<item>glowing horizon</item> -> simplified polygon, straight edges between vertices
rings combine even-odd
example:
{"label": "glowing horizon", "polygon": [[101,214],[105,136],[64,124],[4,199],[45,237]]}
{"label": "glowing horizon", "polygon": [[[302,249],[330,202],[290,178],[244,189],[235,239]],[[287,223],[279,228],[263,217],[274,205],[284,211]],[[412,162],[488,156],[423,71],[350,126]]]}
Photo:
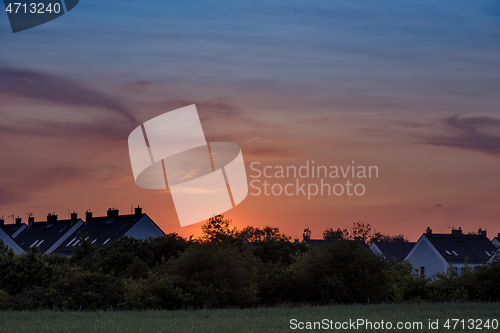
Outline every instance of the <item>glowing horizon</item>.
{"label": "glowing horizon", "polygon": [[[30,212],[40,221],[51,211],[62,217],[71,210],[82,214],[89,209],[102,216],[110,206],[127,213],[130,206],[140,206],[167,233],[176,232],[185,237],[199,234],[201,224],[180,228],[170,193],[140,189],[135,183],[128,155],[127,136],[136,127],[150,118],[187,105],[196,103],[207,142],[233,142],[241,148],[248,176],[253,174],[250,164],[260,162],[262,166],[301,166],[308,160],[324,166],[378,166],[378,177],[362,179],[366,190],[362,196],[248,196],[241,204],[224,214],[240,229],[248,225],[279,227],[282,232],[294,238],[309,226],[315,239],[327,228],[348,228],[359,220],[386,234],[403,234],[415,242],[428,226],[436,233],[449,233],[452,226],[467,231],[487,230],[490,237],[500,232],[498,203],[500,198],[500,119],[498,115],[500,78],[500,46],[497,41],[500,7],[494,0],[477,3],[426,0],[417,4],[407,1],[353,2],[258,2],[233,3],[219,2],[149,6],[136,2],[122,6],[115,0],[100,4],[80,2],[77,10],[41,26],[13,35],[6,16],[0,20],[0,140],[3,154],[0,163],[0,215],[26,217]],[[273,183],[286,185],[287,179],[273,179]]]}

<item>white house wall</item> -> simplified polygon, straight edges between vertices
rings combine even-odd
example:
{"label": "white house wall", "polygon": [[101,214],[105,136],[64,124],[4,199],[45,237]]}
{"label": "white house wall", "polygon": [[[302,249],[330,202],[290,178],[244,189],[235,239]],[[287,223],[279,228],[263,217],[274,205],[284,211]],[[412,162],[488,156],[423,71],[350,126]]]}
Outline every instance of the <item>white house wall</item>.
{"label": "white house wall", "polygon": [[437,272],[444,273],[447,267],[447,264],[430,242],[425,236],[422,236],[415,246],[410,252],[406,258],[420,274],[420,268],[425,266],[425,276],[429,277]]}
{"label": "white house wall", "polygon": [[[458,264],[454,263],[453,265],[452,263],[452,267],[457,268],[457,272],[460,274],[463,267],[465,267],[465,264],[462,263]],[[468,267],[473,270],[477,266],[482,266],[479,264],[467,264]]]}
{"label": "white house wall", "polygon": [[129,236],[138,239],[146,239],[149,237],[153,238],[161,236],[165,236],[165,233],[150,219],[146,216],[145,216],[135,224],[124,236]]}

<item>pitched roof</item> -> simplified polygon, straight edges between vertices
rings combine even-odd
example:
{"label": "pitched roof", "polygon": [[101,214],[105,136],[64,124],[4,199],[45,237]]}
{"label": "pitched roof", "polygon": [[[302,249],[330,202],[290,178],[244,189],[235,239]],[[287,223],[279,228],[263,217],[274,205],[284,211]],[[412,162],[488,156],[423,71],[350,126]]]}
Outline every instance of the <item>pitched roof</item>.
{"label": "pitched roof", "polygon": [[456,233],[448,234],[436,234],[428,233],[424,234],[436,249],[448,262],[455,263],[463,263],[467,257],[469,263],[484,263],[489,260],[496,250],[495,246],[491,242],[488,238],[482,235],[469,235],[460,233]]}
{"label": "pitched roof", "polygon": [[4,231],[2,227],[0,227],[0,239],[3,243],[5,245],[10,249],[11,249],[17,254],[23,253],[24,251],[17,243],[13,238]]}
{"label": "pitched roof", "polygon": [[373,242],[383,254],[387,258],[393,258],[399,262],[403,261],[408,254],[416,243],[414,242],[407,242],[398,241],[394,242]]}
{"label": "pitched roof", "polygon": [[61,253],[69,255],[72,253],[71,247],[78,245],[78,240],[81,234],[87,234],[92,238],[93,242],[96,246],[101,247],[122,237],[138,222],[145,217],[150,218],[145,214],[115,215],[108,214],[108,216],[100,217],[94,217],[89,219],[84,223],[68,237],[66,241],[61,244],[55,249],[54,253]]}
{"label": "pitched roof", "polygon": [[22,247],[24,251],[29,251],[32,246],[37,246],[42,253],[49,253],[53,251],[46,252],[54,245],[63,238],[69,231],[83,223],[81,219],[71,219],[69,220],[55,220],[39,222],[36,222],[29,226],[15,238],[16,242]]}
{"label": "pitched roof", "polygon": [[25,228],[26,228],[26,224],[23,223],[19,224],[11,223],[13,224],[6,224],[0,227],[6,234],[14,238],[18,235],[15,233],[17,233],[21,231]]}
{"label": "pitched roof", "polygon": [[499,235],[492,240],[493,245],[497,248],[499,248],[500,246],[500,232]]}

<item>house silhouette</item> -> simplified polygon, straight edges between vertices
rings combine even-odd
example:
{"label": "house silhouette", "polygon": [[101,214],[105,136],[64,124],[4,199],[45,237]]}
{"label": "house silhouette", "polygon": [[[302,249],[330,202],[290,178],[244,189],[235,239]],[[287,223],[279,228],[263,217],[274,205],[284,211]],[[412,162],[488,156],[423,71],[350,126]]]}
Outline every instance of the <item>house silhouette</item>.
{"label": "house silhouette", "polygon": [[450,234],[433,234],[431,229],[427,227],[427,231],[420,238],[412,249],[405,258],[412,264],[414,268],[418,270],[420,275],[428,277],[436,273],[445,273],[450,263],[455,271],[459,272],[466,264],[471,268],[487,263],[494,256],[496,249],[492,242],[486,237],[486,231],[479,229],[477,234],[463,234],[461,229],[452,230]]}
{"label": "house silhouette", "polygon": [[15,224],[5,225],[4,220],[0,220],[0,239],[17,254],[27,252],[33,247],[37,247],[41,252],[46,254],[59,253],[71,256],[73,248],[79,245],[80,235],[86,234],[97,247],[102,247],[124,236],[140,239],[145,239],[149,237],[155,237],[164,236],[165,234],[148,215],[142,212],[142,208],[136,207],[134,214],[120,215],[117,209],[108,209],[106,216],[94,217],[91,211],[86,212],[85,222],[75,213],[71,213],[70,219],[60,220],[56,214],[48,214],[46,221],[36,222],[32,215],[28,219],[28,225],[22,223],[22,218],[17,218]]}

